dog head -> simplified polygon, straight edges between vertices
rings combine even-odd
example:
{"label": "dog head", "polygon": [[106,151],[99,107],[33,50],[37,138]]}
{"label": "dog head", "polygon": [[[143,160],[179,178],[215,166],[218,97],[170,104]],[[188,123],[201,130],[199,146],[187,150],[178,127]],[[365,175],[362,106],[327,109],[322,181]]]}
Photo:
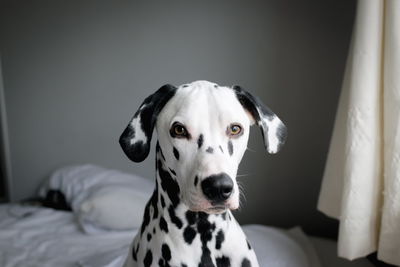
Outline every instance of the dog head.
{"label": "dog head", "polygon": [[286,128],[277,116],[255,96],[238,86],[230,87],[218,86],[217,84],[205,81],[198,81],[183,85],[178,88],[171,85],[165,85],[144,101],[123,133],[120,138],[120,143],[125,153],[132,161],[139,162],[144,160],[149,153],[151,137],[155,126],[160,147],[163,154],[163,160],[168,169],[173,172],[180,189],[181,199],[192,211],[203,211],[209,213],[217,213],[229,209],[237,209],[239,205],[239,191],[236,179],[238,166],[247,147],[250,126],[255,123],[260,127],[266,150],[272,154],[278,152],[286,138]]}

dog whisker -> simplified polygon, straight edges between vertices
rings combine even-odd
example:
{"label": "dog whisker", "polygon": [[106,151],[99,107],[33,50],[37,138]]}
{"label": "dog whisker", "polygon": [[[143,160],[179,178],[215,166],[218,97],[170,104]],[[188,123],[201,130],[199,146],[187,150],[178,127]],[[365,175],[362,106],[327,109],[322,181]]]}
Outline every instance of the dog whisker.
{"label": "dog whisker", "polygon": [[243,202],[246,202],[247,199],[246,198],[244,186],[241,182],[237,181],[239,192],[239,210],[242,206]]}

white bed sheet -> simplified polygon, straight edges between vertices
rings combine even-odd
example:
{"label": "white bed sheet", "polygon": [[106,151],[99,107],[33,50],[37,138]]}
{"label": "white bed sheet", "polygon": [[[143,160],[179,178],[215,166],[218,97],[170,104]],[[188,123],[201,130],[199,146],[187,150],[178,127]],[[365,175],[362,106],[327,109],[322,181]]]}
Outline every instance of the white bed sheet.
{"label": "white bed sheet", "polygon": [[[137,230],[128,232],[109,232],[92,235],[84,234],[79,227],[72,213],[39,207],[25,206],[14,204],[0,205],[0,267],[7,267],[70,267],[74,266],[89,267],[120,267],[128,254],[129,246]],[[322,267],[367,267],[373,266],[363,259],[356,264],[338,260],[335,254],[335,243],[321,239],[310,239],[298,229],[287,231],[271,227],[256,225],[248,225],[243,227],[258,256],[261,267]],[[312,242],[316,243],[319,247],[315,250]],[[325,258],[319,259],[319,254]]]}
{"label": "white bed sheet", "polygon": [[95,264],[100,262],[105,263],[114,261],[114,266],[118,266],[115,260],[120,255],[127,255],[129,245],[133,238],[136,232],[112,232],[93,235],[83,234],[75,220],[73,214],[69,212],[57,211],[52,209],[14,205],[0,205],[0,266],[5,267],[36,267],[40,266],[47,267],[55,267],[84,266],[84,264],[91,264],[90,259]]}

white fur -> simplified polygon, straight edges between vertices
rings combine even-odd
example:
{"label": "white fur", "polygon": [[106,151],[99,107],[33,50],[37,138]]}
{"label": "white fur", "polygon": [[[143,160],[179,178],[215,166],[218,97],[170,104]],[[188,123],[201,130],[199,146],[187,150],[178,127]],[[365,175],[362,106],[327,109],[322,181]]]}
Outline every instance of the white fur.
{"label": "white fur", "polygon": [[268,126],[268,152],[272,154],[277,153],[279,149],[279,145],[281,142],[278,135],[277,136],[277,132],[279,128],[282,124],[281,120],[276,116],[275,115],[272,119],[270,118],[264,118]]}
{"label": "white fur", "polygon": [[134,132],[134,137],[130,140],[130,144],[132,145],[137,142],[142,141],[144,145],[147,141],[147,138],[144,133],[142,129],[141,130],[140,116],[138,116],[132,120],[131,123],[132,128],[133,126]]}

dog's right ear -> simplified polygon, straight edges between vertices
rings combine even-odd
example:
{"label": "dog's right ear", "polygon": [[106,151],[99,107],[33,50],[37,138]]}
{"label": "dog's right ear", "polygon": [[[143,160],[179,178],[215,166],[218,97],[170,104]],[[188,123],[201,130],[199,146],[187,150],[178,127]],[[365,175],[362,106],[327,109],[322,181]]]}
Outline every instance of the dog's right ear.
{"label": "dog's right ear", "polygon": [[159,113],[169,100],[174,96],[177,89],[174,85],[166,84],[159,89],[153,94],[147,97],[141,105],[123,132],[119,139],[119,142],[123,150],[130,160],[137,162],[142,162],[148,155],[150,150],[150,146],[153,130]]}

